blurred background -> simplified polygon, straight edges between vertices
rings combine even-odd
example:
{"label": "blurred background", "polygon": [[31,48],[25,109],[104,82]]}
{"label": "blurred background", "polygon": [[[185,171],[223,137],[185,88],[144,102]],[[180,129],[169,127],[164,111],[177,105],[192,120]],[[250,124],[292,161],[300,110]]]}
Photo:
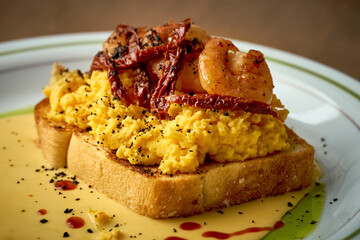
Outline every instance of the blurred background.
{"label": "blurred background", "polygon": [[166,1],[114,0],[30,0],[0,0],[0,42],[30,37],[66,33],[101,31],[111,31],[120,23],[135,26],[151,26],[163,24],[170,20],[179,21],[189,17],[198,25],[204,28],[211,35],[222,36],[260,44],[279,49],[303,56],[330,66],[360,80],[360,0],[354,0],[259,0],[247,1],[241,0],[199,0]]}

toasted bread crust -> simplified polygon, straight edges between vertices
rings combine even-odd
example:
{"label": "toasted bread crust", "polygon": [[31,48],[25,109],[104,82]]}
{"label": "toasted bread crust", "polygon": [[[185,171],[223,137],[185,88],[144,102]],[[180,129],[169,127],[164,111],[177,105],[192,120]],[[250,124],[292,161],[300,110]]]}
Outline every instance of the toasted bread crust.
{"label": "toasted bread crust", "polygon": [[64,167],[66,166],[67,152],[70,139],[75,128],[65,123],[50,121],[47,117],[47,113],[50,109],[49,99],[44,99],[35,106],[34,112],[38,135],[39,136],[38,143],[39,146],[42,150],[45,159],[52,167],[57,168]]}
{"label": "toasted bread crust", "polygon": [[312,175],[314,164],[314,149],[291,130],[287,129],[291,148],[287,151],[274,153],[262,158],[254,158],[243,162],[221,163],[208,162],[200,167],[195,173],[187,174],[163,175],[159,173],[156,166],[142,166],[132,165],[127,161],[116,157],[115,152],[103,147],[99,146],[91,135],[63,123],[51,122],[45,117],[49,107],[49,102],[45,99],[36,106],[35,115],[39,138],[39,142],[47,161],[55,168],[67,165],[70,172],[102,192],[140,214],[155,218],[162,218],[186,216],[197,214],[207,210],[233,205],[262,197],[271,196],[303,188],[309,186],[313,179]]}

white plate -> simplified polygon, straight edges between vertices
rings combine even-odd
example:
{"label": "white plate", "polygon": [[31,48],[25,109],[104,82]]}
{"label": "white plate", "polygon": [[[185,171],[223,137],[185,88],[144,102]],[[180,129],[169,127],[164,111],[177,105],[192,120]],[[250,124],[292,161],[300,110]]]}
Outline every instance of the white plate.
{"label": "white plate", "polygon": [[[360,83],[346,75],[316,62],[288,53],[255,44],[233,40],[236,46],[241,50],[256,49],[262,51],[266,57],[274,79],[275,92],[289,110],[290,114],[286,123],[316,148],[315,156],[324,171],[324,176],[322,180],[325,184],[327,196],[322,217],[318,227],[305,239],[360,239]],[[44,97],[40,89],[48,83],[52,63],[56,61],[61,62],[70,69],[88,70],[93,57],[109,34],[108,32],[60,35],[6,42],[0,44],[0,113],[33,105]]]}

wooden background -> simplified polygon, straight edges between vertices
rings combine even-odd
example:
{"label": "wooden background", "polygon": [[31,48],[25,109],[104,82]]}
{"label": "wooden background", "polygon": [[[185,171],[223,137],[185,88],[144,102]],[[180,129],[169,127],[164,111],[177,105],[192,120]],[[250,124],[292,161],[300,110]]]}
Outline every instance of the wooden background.
{"label": "wooden background", "polygon": [[204,1],[188,0],[176,1],[172,0],[164,1],[157,0],[155,1],[75,0],[0,0],[0,41],[62,33],[67,33],[97,31],[112,31],[117,24],[122,23],[134,26],[152,26],[165,23],[169,20],[180,21],[190,16],[196,24],[202,26],[209,34],[233,38],[265,45],[297,54],[325,64],[360,80],[360,0],[249,0],[245,1],[217,0]]}

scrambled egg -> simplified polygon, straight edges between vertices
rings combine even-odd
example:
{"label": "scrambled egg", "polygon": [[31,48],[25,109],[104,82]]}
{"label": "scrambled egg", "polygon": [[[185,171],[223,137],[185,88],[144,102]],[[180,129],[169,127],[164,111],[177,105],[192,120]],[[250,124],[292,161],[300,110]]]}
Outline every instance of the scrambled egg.
{"label": "scrambled egg", "polygon": [[[170,119],[160,120],[146,109],[135,105],[125,106],[121,100],[112,96],[106,71],[94,71],[91,76],[77,71],[69,71],[59,64],[55,64],[53,68],[50,83],[43,91],[50,100],[51,110],[48,115],[49,119],[63,121],[89,131],[95,138],[98,144],[113,149],[117,149],[116,154],[119,158],[126,159],[133,164],[158,165],[161,172],[167,174],[193,172],[203,163],[206,157],[219,162],[242,161],[249,158],[266,156],[270,152],[285,150],[289,148],[285,126],[283,122],[269,114],[257,114],[241,111],[225,111],[204,109],[172,104],[169,110]],[[283,107],[275,96],[272,104],[275,109]],[[278,110],[281,117],[286,118],[287,109]],[[121,79],[124,83],[127,79]],[[126,74],[121,77],[126,78]]]}
{"label": "scrambled egg", "polygon": [[106,213],[102,211],[98,211],[90,208],[89,210],[88,208],[88,216],[91,221],[93,225],[96,229],[100,229],[100,228],[105,226],[110,220],[110,218]]}
{"label": "scrambled egg", "polygon": [[104,230],[99,233],[96,237],[95,240],[117,240],[121,239],[123,235],[119,229],[115,228],[114,229],[108,230]]}

